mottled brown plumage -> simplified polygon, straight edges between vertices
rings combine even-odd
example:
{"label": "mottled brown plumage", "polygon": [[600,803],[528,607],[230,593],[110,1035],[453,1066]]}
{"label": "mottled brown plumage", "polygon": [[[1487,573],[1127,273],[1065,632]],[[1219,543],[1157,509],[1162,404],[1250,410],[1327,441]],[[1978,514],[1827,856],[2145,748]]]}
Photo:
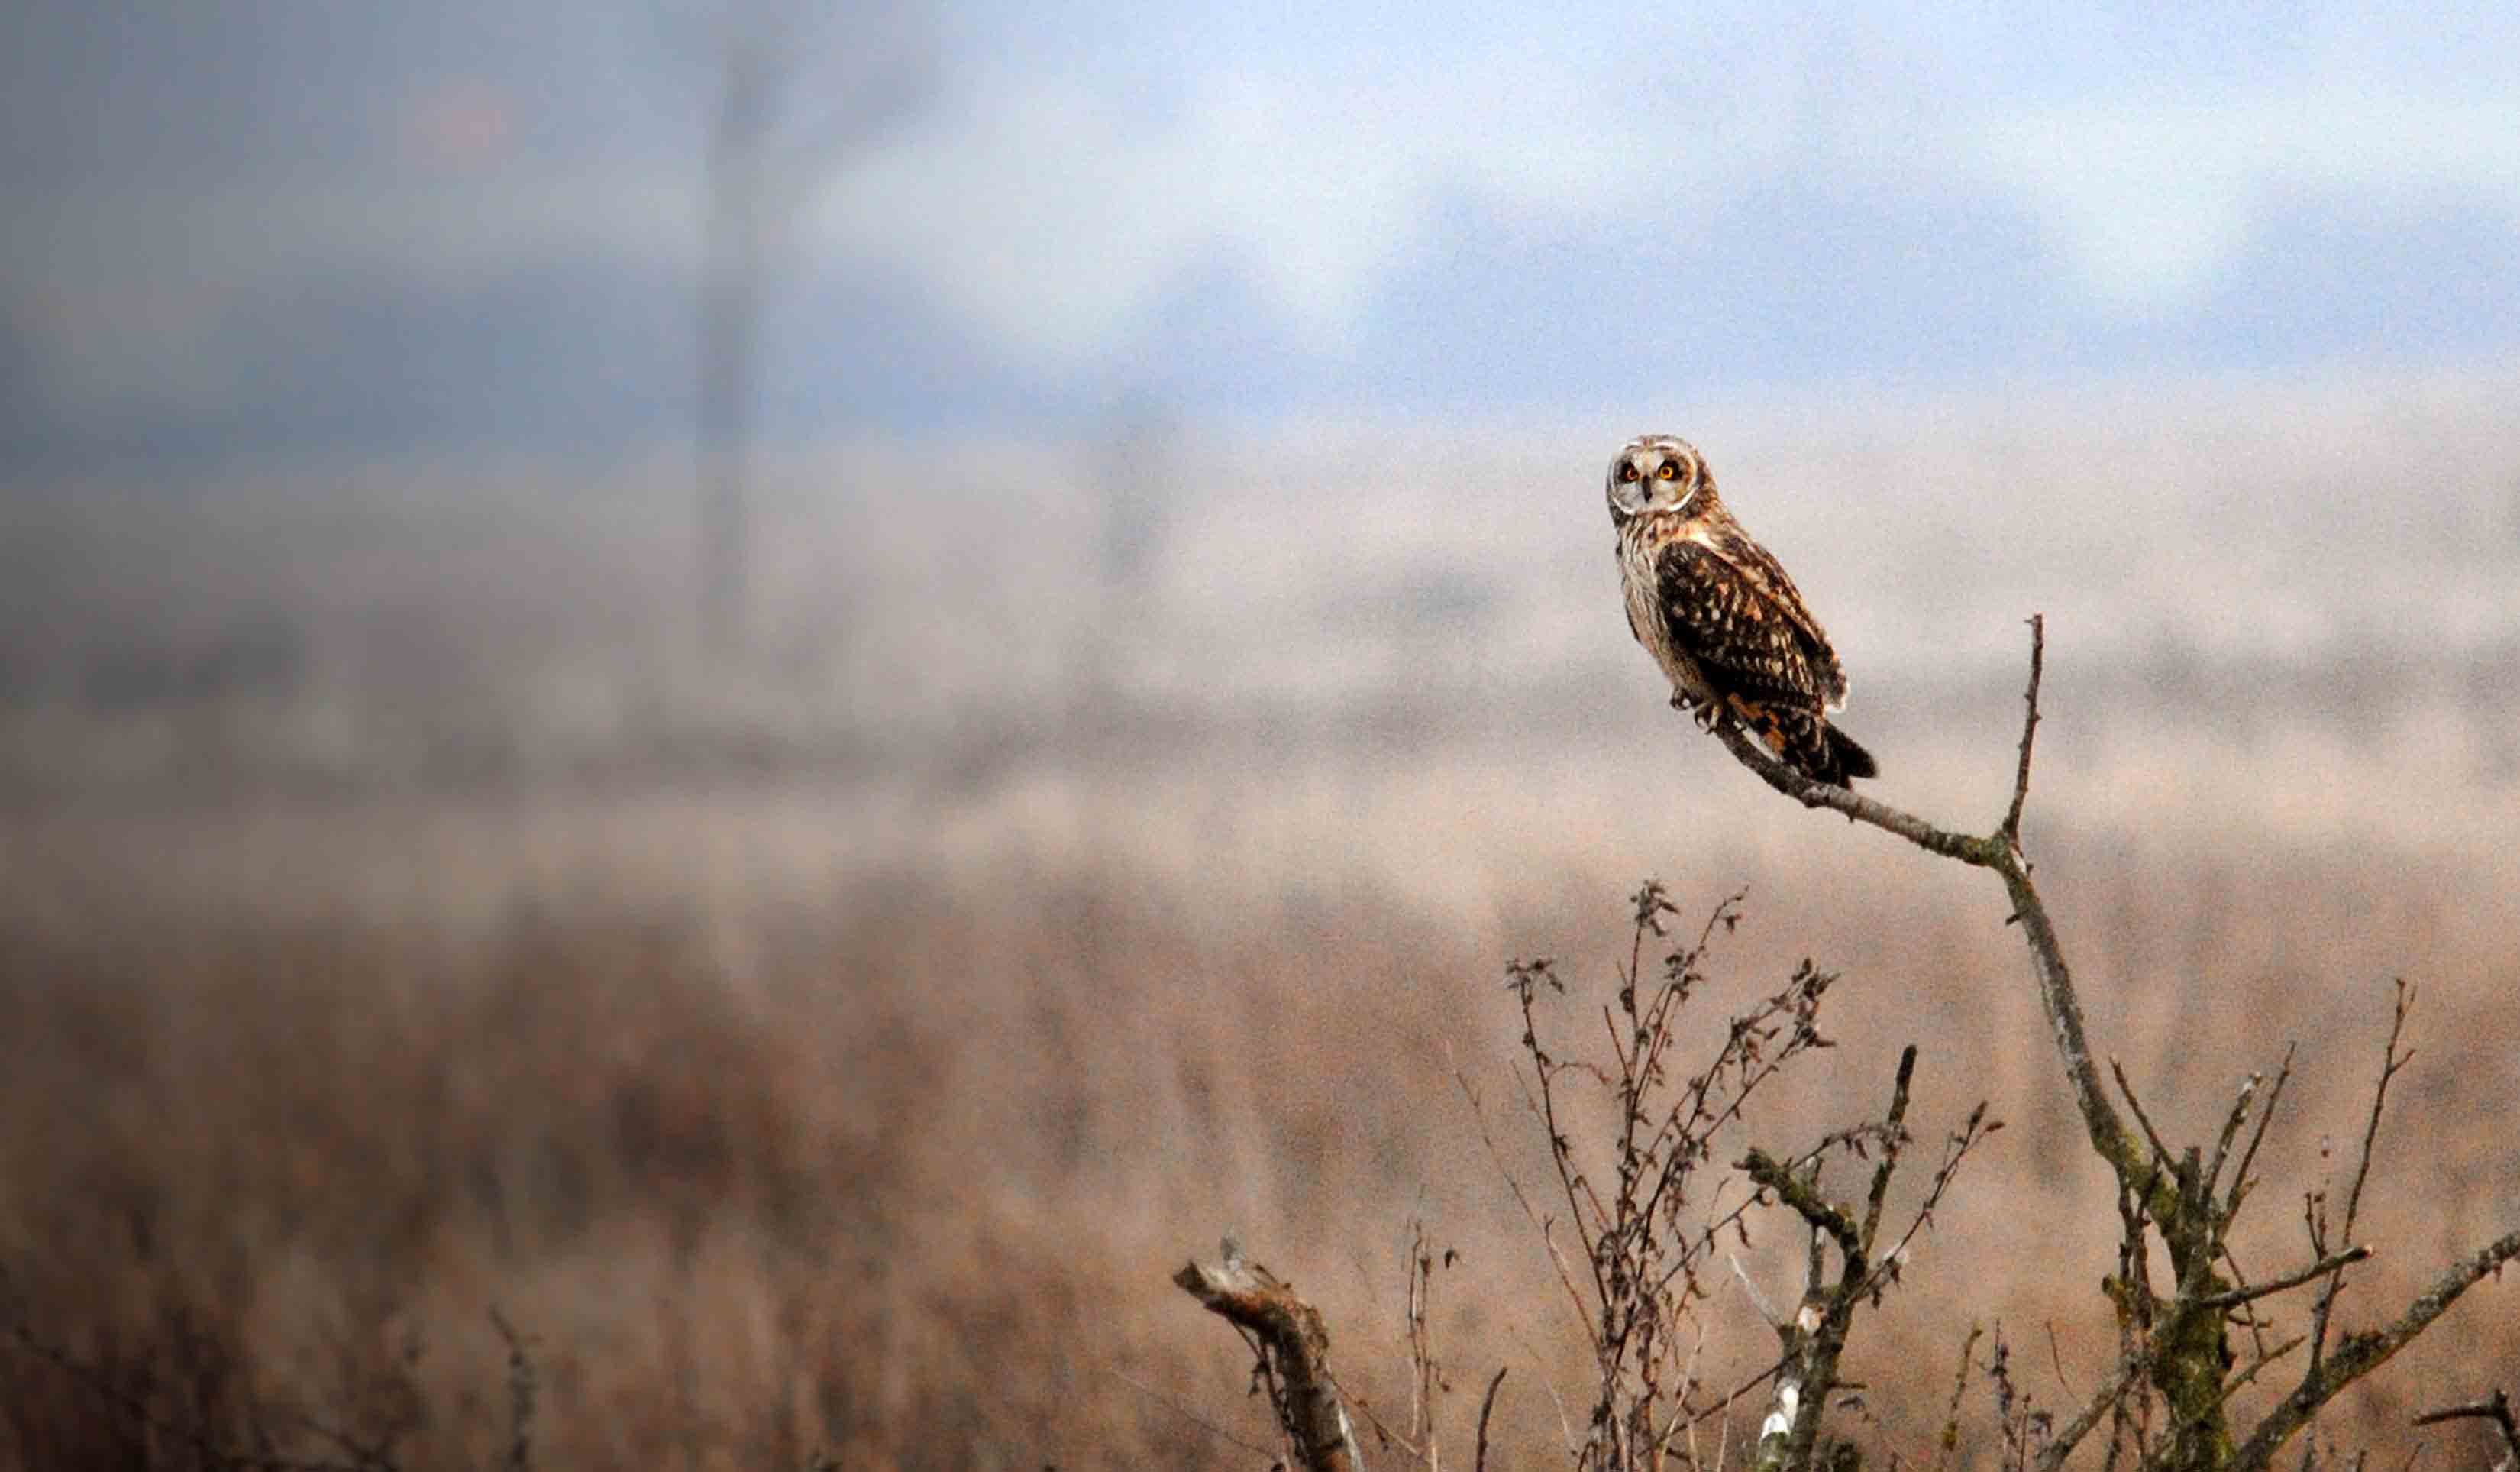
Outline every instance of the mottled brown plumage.
{"label": "mottled brown plumage", "polygon": [[1825,633],[1779,564],[1741,528],[1720,498],[1712,475],[1694,447],[1672,436],[1648,436],[1630,441],[1611,462],[1605,491],[1616,533],[1630,628],[1672,682],[1674,706],[1693,711],[1703,726],[1728,713],[1805,776],[1841,786],[1878,771],[1870,755],[1827,720],[1827,712],[1843,705],[1849,684]]}

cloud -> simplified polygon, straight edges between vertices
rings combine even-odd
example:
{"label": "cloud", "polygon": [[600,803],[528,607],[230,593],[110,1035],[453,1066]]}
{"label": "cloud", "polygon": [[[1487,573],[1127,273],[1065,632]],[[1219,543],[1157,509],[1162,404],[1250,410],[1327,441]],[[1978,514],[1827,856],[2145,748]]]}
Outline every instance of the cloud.
{"label": "cloud", "polygon": [[2352,86],[2294,83],[2212,101],[2113,98],[2069,105],[2006,110],[1982,116],[1957,163],[2022,200],[2045,221],[2104,307],[2149,313],[2184,305],[2209,292],[2267,216],[2305,198],[2324,200],[2352,212],[2386,210],[2450,197],[2498,206],[2520,223],[2520,134],[2511,98],[2426,98]]}
{"label": "cloud", "polygon": [[988,90],[990,101],[851,168],[818,213],[822,249],[897,271],[1012,353],[1046,367],[1075,366],[1110,347],[1194,270],[1222,261],[1243,272],[1306,344],[1328,353],[1343,347],[1376,288],[1433,244],[1443,207],[1464,197],[1501,216],[1582,222],[1647,217],[1688,229],[1684,203],[1692,193],[1736,188],[1782,154],[1781,140],[1747,128],[1717,130],[1706,117],[1601,107],[1591,76],[1570,70],[1550,81],[1502,58],[1371,84],[1343,86],[1315,75],[1230,75],[1200,86],[1168,116],[1154,117],[1075,81],[1026,80]]}
{"label": "cloud", "polygon": [[816,249],[886,269],[1014,362],[1057,373],[1092,363],[1127,341],[1167,295],[1203,268],[1238,270],[1301,344],[1325,355],[1346,351],[1380,288],[1449,248],[1447,206],[1466,200],[1486,220],[1657,232],[1668,244],[1733,253],[1760,252],[1757,239],[1699,240],[1703,221],[1788,182],[1854,197],[1885,190],[1978,198],[2032,217],[2056,252],[2066,297],[2082,296],[2093,315],[2138,321],[2191,307],[2212,293],[2272,221],[2309,202],[2349,217],[2483,201],[2520,221],[2520,134],[2508,96],[2436,97],[2350,81],[2271,77],[2223,98],[2096,92],[2062,102],[1982,92],[1937,107],[1930,73],[1897,59],[1818,77],[1794,56],[1738,70],[1718,90],[1502,53],[1363,82],[1307,71],[1236,72],[1199,82],[1160,114],[1081,79],[1009,78],[977,90],[985,103],[938,117],[842,180],[816,218]]}
{"label": "cloud", "polygon": [[1079,84],[1041,80],[995,92],[988,107],[852,168],[818,210],[823,249],[895,271],[1015,356],[1046,366],[1072,366],[1104,352],[1198,262],[1223,253],[1248,268],[1271,304],[1322,345],[1334,341],[1378,270],[1411,247],[1416,225],[1407,161],[1361,139],[1305,138],[1286,106],[1247,87],[1219,87],[1172,126],[1154,125]]}

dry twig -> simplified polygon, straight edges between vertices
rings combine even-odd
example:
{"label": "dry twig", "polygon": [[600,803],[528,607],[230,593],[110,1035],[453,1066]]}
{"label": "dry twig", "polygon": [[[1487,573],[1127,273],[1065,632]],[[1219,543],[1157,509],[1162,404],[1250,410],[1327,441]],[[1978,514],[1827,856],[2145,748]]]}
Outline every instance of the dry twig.
{"label": "dry twig", "polygon": [[1351,1425],[1328,1368],[1328,1332],[1318,1311],[1263,1267],[1248,1262],[1229,1239],[1218,1265],[1210,1266],[1192,1261],[1175,1274],[1174,1282],[1211,1311],[1253,1337],[1259,1347],[1258,1370],[1272,1391],[1273,1406],[1298,1465],[1310,1472],[1356,1472],[1362,1464]]}
{"label": "dry twig", "polygon": [[2520,1472],[2520,1422],[2516,1422],[2510,1400],[2506,1392],[2498,1387],[2489,1399],[2445,1407],[2415,1416],[2411,1423],[2419,1427],[2463,1418],[2479,1418],[2493,1420],[2509,1454],[2498,1460],[2494,1472]]}

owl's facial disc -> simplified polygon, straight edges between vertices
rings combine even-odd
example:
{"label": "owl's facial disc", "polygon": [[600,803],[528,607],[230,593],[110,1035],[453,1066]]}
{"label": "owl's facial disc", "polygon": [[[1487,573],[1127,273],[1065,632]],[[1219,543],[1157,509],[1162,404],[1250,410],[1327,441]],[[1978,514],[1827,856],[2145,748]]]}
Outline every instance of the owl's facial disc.
{"label": "owl's facial disc", "polygon": [[1614,520],[1622,523],[1648,512],[1667,513],[1687,510],[1706,483],[1701,464],[1688,443],[1669,436],[1644,436],[1629,441],[1612,461],[1607,489]]}
{"label": "owl's facial disc", "polygon": [[1646,467],[1634,453],[1624,452],[1613,463],[1609,473],[1608,497],[1614,520],[1623,522],[1646,510],[1653,500],[1655,485]]}

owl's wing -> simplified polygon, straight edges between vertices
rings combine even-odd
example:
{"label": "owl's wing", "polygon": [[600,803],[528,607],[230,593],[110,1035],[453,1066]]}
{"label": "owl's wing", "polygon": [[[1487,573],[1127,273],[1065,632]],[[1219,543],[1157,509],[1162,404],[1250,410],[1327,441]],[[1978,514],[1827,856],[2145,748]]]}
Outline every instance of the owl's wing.
{"label": "owl's wing", "polygon": [[1844,702],[1848,683],[1833,650],[1781,567],[1755,540],[1728,530],[1717,532],[1713,544],[1688,537],[1676,538],[1660,549],[1655,560],[1659,596],[1677,639],[1719,691],[1804,708],[1836,706]]}

